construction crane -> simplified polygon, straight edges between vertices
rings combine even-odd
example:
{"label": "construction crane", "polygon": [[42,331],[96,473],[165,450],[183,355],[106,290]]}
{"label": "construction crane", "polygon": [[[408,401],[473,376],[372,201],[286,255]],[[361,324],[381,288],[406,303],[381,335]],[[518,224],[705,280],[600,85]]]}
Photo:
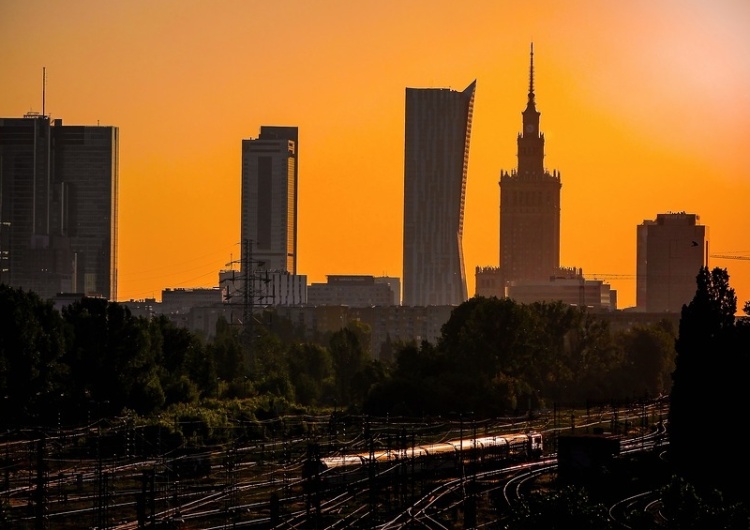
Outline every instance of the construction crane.
{"label": "construction crane", "polygon": [[716,254],[714,255],[710,255],[710,258],[726,259],[743,260],[750,260],[750,256],[734,255],[730,255]]}

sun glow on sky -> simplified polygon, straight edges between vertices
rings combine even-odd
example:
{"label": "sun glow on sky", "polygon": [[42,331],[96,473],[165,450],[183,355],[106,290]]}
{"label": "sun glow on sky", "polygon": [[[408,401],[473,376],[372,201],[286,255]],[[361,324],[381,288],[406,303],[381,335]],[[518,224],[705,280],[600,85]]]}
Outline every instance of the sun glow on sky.
{"label": "sun glow on sky", "polygon": [[[534,43],[536,101],[546,142],[545,166],[562,172],[561,265],[583,268],[585,277],[605,279],[618,291],[619,308],[635,305],[636,225],[669,211],[696,213],[707,227],[711,254],[750,255],[750,4],[745,0],[513,1],[288,1],[284,2],[168,0],[131,2],[0,0],[0,117],[18,117],[31,110],[42,112],[42,67],[47,71],[46,112],[70,125],[115,125],[120,130],[120,183],[118,300],[161,298],[162,288],[218,286],[218,271],[239,257],[241,140],[256,137],[262,124],[299,126],[299,273],[318,283],[329,274],[402,275],[404,104],[406,87],[450,87],[460,91],[477,79],[466,196],[463,245],[469,292],[474,293],[474,267],[499,265],[499,172],[516,168],[516,141],[528,89],[529,44]],[[727,268],[740,305],[750,299],[750,260],[710,259],[710,265]]]}

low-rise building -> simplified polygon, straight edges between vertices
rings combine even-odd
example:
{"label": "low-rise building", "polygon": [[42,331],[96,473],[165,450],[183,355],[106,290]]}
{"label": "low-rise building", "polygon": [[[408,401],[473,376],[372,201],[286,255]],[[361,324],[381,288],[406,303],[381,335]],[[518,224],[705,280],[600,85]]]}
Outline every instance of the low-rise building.
{"label": "low-rise building", "polygon": [[307,304],[312,306],[335,305],[354,307],[388,306],[392,305],[395,298],[394,293],[389,283],[382,280],[378,281],[372,276],[362,275],[327,275],[327,283],[314,283],[309,286]]}

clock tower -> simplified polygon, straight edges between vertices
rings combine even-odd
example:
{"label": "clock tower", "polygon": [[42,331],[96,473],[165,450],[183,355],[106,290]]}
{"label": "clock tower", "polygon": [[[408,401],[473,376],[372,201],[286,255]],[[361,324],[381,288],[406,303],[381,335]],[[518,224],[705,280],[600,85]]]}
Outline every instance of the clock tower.
{"label": "clock tower", "polygon": [[560,194],[561,186],[560,173],[556,170],[549,172],[544,167],[544,135],[540,130],[540,113],[536,108],[534,85],[534,52],[532,43],[530,57],[529,91],[526,107],[522,114],[522,132],[517,135],[517,148],[518,168],[509,172],[500,170],[500,271],[504,285],[513,280],[549,280],[559,268],[560,237]]}

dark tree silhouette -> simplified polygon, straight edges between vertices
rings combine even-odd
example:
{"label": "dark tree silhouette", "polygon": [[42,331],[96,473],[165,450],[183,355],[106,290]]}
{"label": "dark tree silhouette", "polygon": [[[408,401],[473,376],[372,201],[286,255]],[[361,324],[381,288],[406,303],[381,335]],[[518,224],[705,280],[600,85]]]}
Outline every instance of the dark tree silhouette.
{"label": "dark tree silhouette", "polygon": [[625,356],[624,379],[629,387],[637,390],[641,387],[643,396],[655,397],[659,395],[670,393],[672,383],[671,376],[674,370],[676,332],[673,325],[669,321],[665,320],[659,323],[644,325],[637,325],[616,335],[617,341]]}
{"label": "dark tree silhouette", "polygon": [[330,340],[330,351],[334,368],[336,393],[338,401],[343,407],[351,405],[362,405],[354,402],[355,394],[352,386],[355,379],[355,375],[364,369],[370,359],[368,353],[363,349],[362,342],[363,330],[354,323],[350,324],[333,334]]}
{"label": "dark tree silhouette", "polygon": [[2,330],[0,334],[0,427],[16,425],[20,422],[46,423],[54,419],[63,401],[69,398],[64,382],[68,369],[61,360],[64,353],[65,339],[63,321],[51,302],[42,300],[35,293],[13,288],[0,284],[0,319]]}
{"label": "dark tree silhouette", "polygon": [[149,413],[163,404],[165,400],[158,369],[157,360],[161,355],[160,346],[152,347],[152,337],[147,320],[133,316],[126,306],[99,298],[85,297],[63,309],[63,317],[72,331],[73,340],[66,354],[66,361],[70,367],[76,390],[92,400],[101,414],[117,415],[125,406],[140,413]]}
{"label": "dark tree silhouette", "polygon": [[729,276],[726,269],[702,267],[697,277],[697,289],[693,300],[683,307],[676,346],[677,353],[670,402],[669,423],[670,455],[677,473],[698,487],[715,488],[731,494],[736,486],[745,487],[744,482],[736,479],[750,471],[746,459],[735,459],[735,453],[721,450],[714,440],[726,440],[735,437],[737,421],[742,421],[750,402],[745,388],[749,365],[750,337],[748,326],[735,319],[737,302],[734,290],[729,285]]}

